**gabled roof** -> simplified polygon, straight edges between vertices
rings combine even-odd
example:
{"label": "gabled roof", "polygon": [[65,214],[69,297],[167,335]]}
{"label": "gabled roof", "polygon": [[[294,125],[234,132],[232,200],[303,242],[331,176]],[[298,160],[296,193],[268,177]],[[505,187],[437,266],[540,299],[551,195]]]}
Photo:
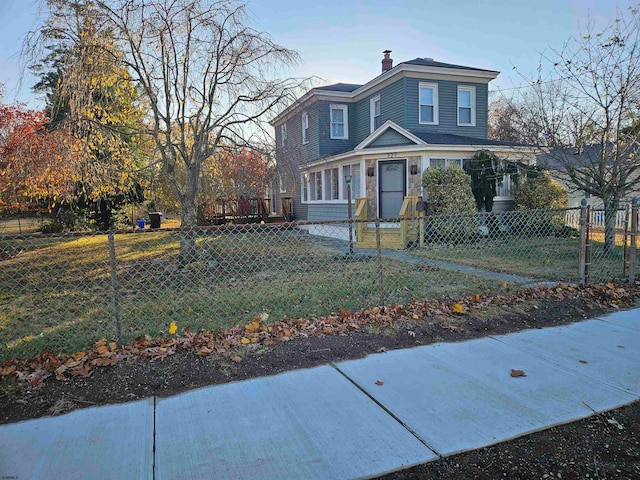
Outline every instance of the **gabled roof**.
{"label": "gabled roof", "polygon": [[446,63],[442,62],[435,61],[431,58],[418,58],[404,62],[401,62],[398,66],[403,64],[420,66],[433,67],[446,68],[467,70],[471,70],[485,72],[490,72],[498,74],[499,72],[492,70],[482,69],[478,68]]}
{"label": "gabled roof", "polygon": [[427,132],[414,130],[410,130],[413,134],[428,144],[447,145],[476,145],[499,146],[531,146],[531,145],[509,142],[487,139],[483,139],[472,137],[436,132]]}
{"label": "gabled roof", "polygon": [[360,150],[377,146],[375,143],[380,138],[390,129],[406,138],[406,144],[425,145],[454,145],[477,146],[496,146],[519,147],[530,147],[530,145],[464,136],[452,134],[436,132],[427,132],[414,129],[404,129],[389,119],[354,148],[354,150]]}
{"label": "gabled roof", "polygon": [[389,70],[375,77],[364,85],[341,83],[312,88],[270,121],[271,125],[275,126],[294,112],[302,108],[313,98],[323,97],[327,99],[348,102],[356,101],[361,98],[374,92],[392,78],[408,75],[423,75],[427,74],[440,75],[453,75],[467,79],[472,82],[488,82],[497,77],[499,71],[487,70],[473,67],[437,62],[432,59],[416,58],[416,59],[400,63]]}
{"label": "gabled roof", "polygon": [[331,85],[323,86],[314,88],[313,90],[335,91],[340,92],[352,92],[363,85],[358,84],[337,83]]}
{"label": "gabled roof", "polygon": [[426,143],[409,131],[401,127],[392,121],[388,120],[379,127],[355,147],[354,150],[361,150],[370,146],[386,132],[391,129],[407,139],[407,143],[420,145]]}

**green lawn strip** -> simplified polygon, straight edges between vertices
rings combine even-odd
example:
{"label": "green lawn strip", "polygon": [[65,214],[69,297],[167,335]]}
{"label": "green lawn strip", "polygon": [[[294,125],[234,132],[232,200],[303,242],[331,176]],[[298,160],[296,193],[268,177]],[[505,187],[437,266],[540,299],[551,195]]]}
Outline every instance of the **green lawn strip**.
{"label": "green lawn strip", "polygon": [[[441,271],[387,258],[383,259],[384,293],[381,297],[377,263],[375,257],[360,261],[347,261],[333,251],[309,244],[300,239],[270,234],[268,239],[256,234],[228,235],[199,239],[200,257],[206,259],[184,267],[177,266],[178,234],[162,232],[155,234],[116,236],[116,251],[118,259],[118,298],[123,343],[142,335],[166,335],[170,322],[175,321],[182,328],[217,330],[248,323],[257,315],[268,313],[271,319],[324,316],[343,308],[354,310],[379,305],[383,300],[386,304],[405,303],[413,299],[460,296],[499,287],[497,283],[455,272]],[[90,346],[102,336],[115,341],[114,305],[106,246],[106,236],[78,239],[43,248],[43,255],[10,259],[11,279],[0,286],[0,358],[22,358],[37,355],[45,346],[57,353],[70,353]],[[51,270],[50,257],[55,252],[54,263],[63,266],[58,272]],[[47,274],[38,276],[40,259],[46,264]],[[205,248],[215,252],[208,261]]]}
{"label": "green lawn strip", "polygon": [[488,270],[527,276],[542,280],[563,281],[576,281],[578,273],[578,240],[552,237],[525,238],[521,237],[511,237],[501,241],[485,241],[472,244],[450,245],[441,245],[429,244],[414,253],[418,256],[478,267]]}

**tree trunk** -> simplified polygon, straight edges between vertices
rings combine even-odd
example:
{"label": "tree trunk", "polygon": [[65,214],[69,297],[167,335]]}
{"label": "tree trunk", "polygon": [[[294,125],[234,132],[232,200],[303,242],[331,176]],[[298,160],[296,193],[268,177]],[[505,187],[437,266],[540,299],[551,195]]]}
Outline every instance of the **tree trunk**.
{"label": "tree trunk", "polygon": [[619,205],[618,199],[614,197],[608,197],[604,199],[605,211],[604,210],[605,218],[605,243],[604,248],[606,252],[612,252],[615,247],[615,230],[617,213]]}
{"label": "tree trunk", "polygon": [[179,263],[182,267],[194,262],[197,260],[196,242],[195,244],[196,232],[194,229],[197,225],[197,213],[196,200],[199,170],[192,164],[188,170],[187,185],[186,191],[183,197],[181,216],[181,229]]}

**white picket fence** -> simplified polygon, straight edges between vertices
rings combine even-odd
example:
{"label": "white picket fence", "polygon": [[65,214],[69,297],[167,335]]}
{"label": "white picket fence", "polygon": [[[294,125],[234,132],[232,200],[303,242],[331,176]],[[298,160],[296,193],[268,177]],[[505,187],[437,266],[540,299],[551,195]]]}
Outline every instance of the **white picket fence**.
{"label": "white picket fence", "polygon": [[[590,223],[592,228],[605,228],[605,220],[604,209],[590,209]],[[565,222],[567,225],[578,229],[580,225],[580,209],[574,209],[570,210],[567,210]],[[624,230],[627,211],[624,209],[617,211],[616,218],[615,229]]]}

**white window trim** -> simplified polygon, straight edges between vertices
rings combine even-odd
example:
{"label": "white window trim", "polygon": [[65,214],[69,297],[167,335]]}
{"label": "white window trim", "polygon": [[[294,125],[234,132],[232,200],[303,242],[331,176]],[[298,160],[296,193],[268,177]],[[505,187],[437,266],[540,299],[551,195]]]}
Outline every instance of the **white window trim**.
{"label": "white window trim", "polygon": [[[305,204],[308,203],[309,199],[309,177],[308,173],[304,173],[300,175],[300,197],[301,203]],[[307,190],[307,199],[305,199],[305,186]]]}
{"label": "white window trim", "polygon": [[303,112],[302,115],[301,123],[302,137],[302,141],[303,145],[308,144],[309,142],[309,137],[308,133],[309,127],[309,119],[308,112]]}
{"label": "white window trim", "polygon": [[[426,125],[439,125],[439,106],[438,83],[433,83],[419,82],[418,99],[418,116],[419,124]],[[420,108],[422,104],[420,102],[420,88],[433,88],[433,97],[434,121],[432,122],[423,121],[420,117],[421,113]]]}
{"label": "white window trim", "polygon": [[[348,105],[342,104],[330,104],[330,138],[335,139],[347,140],[349,138],[348,133],[349,129],[348,116]],[[333,129],[332,127],[333,123],[332,118],[333,120],[332,111],[336,109],[341,109],[343,112],[344,136],[338,137],[333,135]]]}
{"label": "white window trim", "polygon": [[285,179],[282,173],[278,175],[279,185],[279,193],[286,193],[287,190],[286,185]]}
{"label": "white window trim", "polygon": [[[346,190],[344,179],[342,176],[342,168],[346,165],[360,165],[360,178],[361,197],[366,197],[366,175],[365,166],[363,161],[354,161],[352,160],[316,170],[311,170],[301,175],[301,183],[306,181],[307,185],[308,197],[306,201],[304,199],[304,187],[301,185],[301,202],[304,204],[347,204],[349,200],[341,198]],[[325,176],[325,170],[338,168],[339,176],[338,189],[339,187],[339,198],[335,200],[329,200],[325,199]],[[320,173],[322,176],[322,199],[318,200],[311,200],[311,173]],[[355,204],[355,195],[352,199],[352,204]]]}
{"label": "white window trim", "polygon": [[[457,126],[476,126],[476,94],[475,96],[476,90],[474,86],[467,86],[459,85],[457,88]],[[460,120],[460,115],[459,115],[461,107],[459,103],[459,92],[466,91],[470,92],[471,102],[471,106],[470,123],[461,123]]]}
{"label": "white window trim", "polygon": [[380,102],[380,95],[377,95],[370,99],[370,132],[372,132],[376,129],[375,124],[375,104],[376,102]]}

